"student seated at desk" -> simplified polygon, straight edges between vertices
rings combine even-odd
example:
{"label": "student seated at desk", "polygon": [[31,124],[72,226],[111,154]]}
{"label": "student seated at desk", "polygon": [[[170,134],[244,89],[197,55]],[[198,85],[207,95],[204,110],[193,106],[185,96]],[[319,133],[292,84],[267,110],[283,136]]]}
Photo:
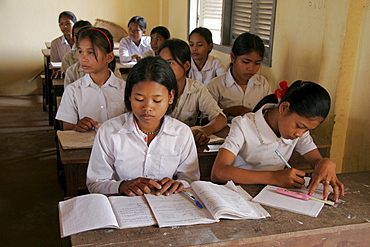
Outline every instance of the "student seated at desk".
{"label": "student seated at desk", "polygon": [[189,71],[189,78],[199,81],[207,85],[209,81],[216,77],[224,74],[225,72],[221,62],[218,58],[209,55],[213,48],[213,43],[212,34],[210,30],[206,28],[202,27],[198,27],[191,32],[188,39],[192,58],[191,63],[191,67]]}
{"label": "student seated at desk", "polygon": [[138,61],[142,58],[142,54],[146,51],[151,49],[150,44],[151,36],[143,36],[146,32],[146,21],[144,17],[138,16],[133,16],[128,23],[128,36],[124,38],[120,41],[119,50],[120,62],[123,63],[134,61]]}
{"label": "student seated at desk", "polygon": [[63,57],[67,52],[71,50],[75,43],[73,37],[72,29],[77,20],[75,15],[71,12],[69,11],[65,11],[61,13],[60,14],[58,19],[60,30],[62,31],[63,35],[55,39],[51,42],[50,59],[51,62],[61,62],[63,58]]}
{"label": "student seated at desk", "polygon": [[144,52],[142,56],[143,58],[149,56],[158,56],[158,53],[161,46],[164,42],[170,38],[170,33],[168,29],[166,27],[162,26],[158,26],[154,28],[153,28],[150,34],[151,39],[150,43],[151,49]]}
{"label": "student seated at desk", "polygon": [[163,43],[158,54],[169,63],[175,74],[179,90],[178,101],[174,110],[171,116],[172,116],[190,126],[195,126],[198,119],[198,115],[202,114],[208,118],[209,123],[198,129],[193,130],[194,137],[197,144],[207,144],[209,140],[208,136],[222,129],[226,126],[227,122],[226,118],[222,110],[218,107],[217,103],[212,97],[203,83],[187,78],[187,74],[190,68],[191,58],[189,45],[186,42],[178,39],[170,39]]}
{"label": "student seated at desk", "polygon": [[226,73],[211,80],[207,85],[209,91],[227,116],[229,120],[236,116],[243,115],[251,111],[262,98],[271,93],[270,86],[267,80],[261,75],[256,74],[260,68],[263,60],[265,48],[263,42],[259,36],[249,33],[243,33],[237,37],[233,45],[232,50],[230,55],[231,59],[231,66]]}
{"label": "student seated at desk", "polygon": [[108,30],[101,28],[88,28],[79,33],[77,47],[79,54],[79,62],[86,74],[82,78],[67,86],[63,94],[61,102],[57,112],[56,119],[63,121],[63,130],[68,130],[72,129],[83,132],[98,127],[98,124],[121,114],[125,111],[124,102],[124,94],[125,82],[121,79],[117,78],[108,67],[115,68],[115,61],[113,51],[113,38]]}
{"label": "student seated at desk", "polygon": [[87,171],[87,187],[91,193],[114,194],[118,193],[130,196],[141,195],[155,190],[157,195],[168,195],[180,192],[184,187],[188,187],[191,182],[200,178],[196,146],[190,128],[176,119],[168,116],[172,111],[177,100],[177,85],[175,76],[169,65],[161,57],[147,57],[138,62],[133,68],[128,75],[125,93],[125,105],[129,112],[107,121],[99,128],[94,143]]}
{"label": "student seated at desk", "polygon": [[338,179],[335,172],[336,165],[332,160],[322,157],[313,141],[309,131],[315,128],[324,121],[330,110],[330,97],[327,91],[318,84],[307,81],[296,81],[286,90],[286,95],[282,92],[280,103],[274,94],[266,96],[256,107],[253,112],[232,119],[232,126],[228,135],[220,149],[213,166],[210,179],[216,182],[226,182],[232,179],[235,183],[246,184],[267,184],[285,187],[294,187],[301,188],[304,183],[305,172],[294,168],[284,169],[286,164],[276,155],[275,150],[279,151],[286,160],[290,158],[294,149],[305,158],[314,170],[309,185],[309,194],[313,192],[319,183],[324,183],[324,199],[327,199],[330,184],[334,191],[334,201],[338,200],[339,194],[344,195],[344,186]]}
{"label": "student seated at desk", "polygon": [[[77,62],[71,65],[66,69],[64,81],[64,88],[65,88],[70,84],[79,79],[85,75],[85,72],[78,60],[79,49],[75,49],[66,54],[63,59],[62,68],[63,70],[63,64],[65,61],[68,65],[69,64],[75,59],[71,57],[76,55],[77,59]],[[110,70],[114,71],[114,74],[117,78],[122,79],[122,76],[119,70],[116,66],[116,62],[113,62],[108,65]],[[83,27],[79,30],[81,30],[81,32],[85,29],[90,27]],[[76,44],[78,41],[78,32],[76,37]],[[78,22],[77,22],[75,26],[76,26]]]}
{"label": "student seated at desk", "polygon": [[[63,73],[65,73],[69,66],[70,66],[78,62],[78,51],[76,48],[76,46],[73,47],[75,48],[69,51],[63,56],[61,69]],[[79,30],[80,30],[85,27],[92,27],[92,25],[89,21],[81,20],[75,23],[72,29],[73,38],[76,45],[77,43],[77,37]]]}

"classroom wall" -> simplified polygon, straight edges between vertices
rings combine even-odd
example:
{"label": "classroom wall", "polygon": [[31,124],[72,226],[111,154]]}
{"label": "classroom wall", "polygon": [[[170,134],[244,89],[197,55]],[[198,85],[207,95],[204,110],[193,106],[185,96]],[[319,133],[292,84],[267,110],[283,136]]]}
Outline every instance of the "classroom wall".
{"label": "classroom wall", "polygon": [[[43,56],[40,49],[46,48],[44,43],[62,35],[58,25],[58,16],[61,11],[68,10],[74,12],[78,19],[88,20],[94,24],[96,18],[109,20],[126,27],[129,19],[135,15],[142,15],[147,19],[148,27],[147,26],[148,33],[155,25],[168,25],[168,10],[169,0],[111,0],[107,1],[101,0],[81,0],[77,1],[71,0],[49,1],[51,0],[0,0],[0,32],[1,36],[0,45],[0,95],[24,95],[42,93],[41,79],[38,76],[34,81],[29,81],[40,72],[43,70]],[[180,27],[178,31],[183,31]],[[185,23],[181,23],[183,27]]]}
{"label": "classroom wall", "polygon": [[[272,89],[276,89],[279,81],[286,80],[291,83],[298,79],[311,80],[320,83],[328,90],[332,98],[332,109],[327,119],[314,133],[332,143],[330,156],[338,165],[338,172],[370,170],[370,154],[366,149],[370,143],[370,134],[366,131],[370,121],[370,115],[365,113],[369,102],[367,96],[370,91],[368,66],[369,62],[370,21],[369,8],[370,0],[278,0],[277,4],[272,68],[262,67],[259,73],[265,76],[271,84]],[[40,50],[45,48],[44,43],[61,35],[57,21],[58,14],[64,10],[72,10],[79,19],[86,19],[92,22],[97,18],[113,21],[125,27],[129,19],[134,15],[144,15],[148,22],[148,33],[154,26],[165,25],[170,29],[172,36],[186,40],[188,32],[188,1],[184,0],[81,0],[77,1],[69,0],[58,1],[42,0],[1,0],[0,5],[0,30],[1,34],[0,47],[0,95],[23,95],[41,93],[41,80],[28,81],[43,69],[43,57]],[[225,67],[229,64],[229,54],[219,52],[214,50],[212,54],[221,58]]]}

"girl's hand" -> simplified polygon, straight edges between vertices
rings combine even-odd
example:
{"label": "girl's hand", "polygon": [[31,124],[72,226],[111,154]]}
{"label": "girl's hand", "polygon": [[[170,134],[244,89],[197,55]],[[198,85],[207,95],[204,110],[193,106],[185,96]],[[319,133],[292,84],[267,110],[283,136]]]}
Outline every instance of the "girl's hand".
{"label": "girl's hand", "polygon": [[205,145],[209,142],[210,138],[208,138],[207,133],[201,128],[197,129],[192,130],[192,131],[196,144],[201,145]]}
{"label": "girl's hand", "polygon": [[125,181],[120,184],[119,191],[120,194],[124,194],[128,196],[133,196],[146,194],[151,193],[151,190],[154,189],[160,190],[162,187],[158,182],[157,180],[140,177],[137,178],[132,180],[126,181]]}
{"label": "girl's hand", "polygon": [[287,188],[291,188],[293,187],[300,188],[304,185],[305,181],[303,177],[305,176],[305,172],[302,171],[294,168],[290,168],[292,169],[286,169],[273,172],[273,176],[272,181],[273,181],[272,185],[274,185]]}
{"label": "girl's hand", "polygon": [[334,193],[334,201],[337,201],[339,197],[339,194],[344,195],[344,185],[338,179],[335,172],[336,164],[331,160],[327,158],[322,158],[316,165],[312,174],[312,177],[308,186],[309,190],[308,192],[310,196],[313,192],[314,192],[319,183],[323,183],[324,187],[323,199],[326,200],[328,196],[329,192],[330,185],[332,186]]}
{"label": "girl's hand", "polygon": [[233,106],[229,108],[223,110],[226,115],[229,116],[240,116],[238,115],[242,116],[246,114],[247,113],[252,111],[252,109],[247,108],[241,105],[237,106]]}
{"label": "girl's hand", "polygon": [[76,126],[74,130],[81,132],[85,132],[89,130],[94,128],[98,128],[98,122],[88,117],[84,117],[83,119],[80,119]]}
{"label": "girl's hand", "polygon": [[159,184],[163,187],[157,191],[156,194],[158,196],[163,194],[167,196],[178,193],[183,190],[184,186],[182,183],[172,179],[166,177],[159,181]]}

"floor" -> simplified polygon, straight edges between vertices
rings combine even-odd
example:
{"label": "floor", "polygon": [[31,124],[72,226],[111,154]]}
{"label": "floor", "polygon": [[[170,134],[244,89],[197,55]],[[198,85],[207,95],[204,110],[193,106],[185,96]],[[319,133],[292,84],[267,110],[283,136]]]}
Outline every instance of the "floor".
{"label": "floor", "polygon": [[0,215],[0,246],[70,246],[69,239],[61,239],[59,233],[58,202],[63,199],[63,191],[57,179],[55,133],[53,127],[48,125],[48,114],[42,110],[41,96],[28,96],[0,97]]}

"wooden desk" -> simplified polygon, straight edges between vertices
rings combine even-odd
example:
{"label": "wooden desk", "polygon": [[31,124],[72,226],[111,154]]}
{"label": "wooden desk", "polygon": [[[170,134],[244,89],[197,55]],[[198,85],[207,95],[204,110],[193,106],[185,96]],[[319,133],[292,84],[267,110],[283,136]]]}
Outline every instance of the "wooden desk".
{"label": "wooden desk", "polygon": [[51,47],[51,42],[45,42],[45,45],[47,49],[50,49]]}
{"label": "wooden desk", "polygon": [[[336,208],[329,206],[324,207],[317,218],[297,214],[265,206],[264,208],[271,214],[270,218],[255,220],[222,220],[218,223],[168,228],[159,228],[155,226],[134,228],[119,230],[108,229],[104,230],[94,230],[70,236],[72,246],[128,246],[132,247],[141,246],[250,246],[258,247],[269,246],[367,246],[370,241],[370,183],[370,171],[337,175],[346,186],[345,204],[340,205]],[[247,185],[242,187],[254,197],[264,186],[260,185]]]}

